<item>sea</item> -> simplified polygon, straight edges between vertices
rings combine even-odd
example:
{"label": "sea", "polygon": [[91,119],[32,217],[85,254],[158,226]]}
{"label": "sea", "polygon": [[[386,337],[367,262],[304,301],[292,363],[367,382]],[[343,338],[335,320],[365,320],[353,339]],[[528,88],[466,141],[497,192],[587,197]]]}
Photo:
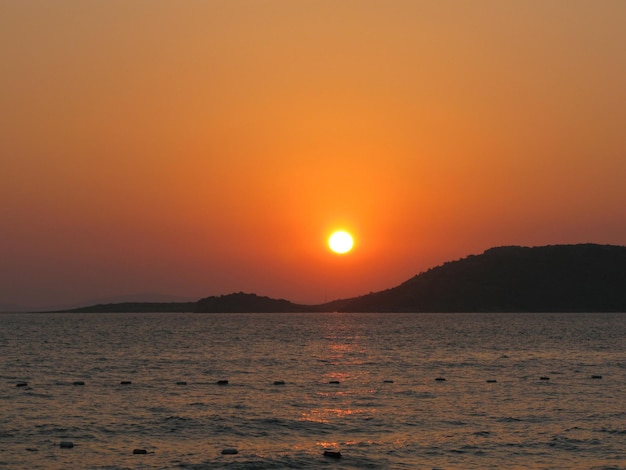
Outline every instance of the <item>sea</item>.
{"label": "sea", "polygon": [[612,313],[474,313],[444,314],[375,313],[219,314],[170,313],[136,314],[21,313],[0,315],[0,468],[15,469],[325,469],[626,469],[626,314]]}

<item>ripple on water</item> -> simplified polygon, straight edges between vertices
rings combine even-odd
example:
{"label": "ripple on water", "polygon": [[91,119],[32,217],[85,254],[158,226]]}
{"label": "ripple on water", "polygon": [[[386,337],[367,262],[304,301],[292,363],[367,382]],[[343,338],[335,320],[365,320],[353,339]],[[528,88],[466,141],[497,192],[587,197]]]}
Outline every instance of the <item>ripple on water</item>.
{"label": "ripple on water", "polygon": [[[626,381],[621,348],[626,332],[624,316],[584,316],[464,315],[396,315],[360,314],[228,315],[134,314],[101,316],[69,315],[0,318],[0,330],[5,338],[0,354],[6,360],[2,373],[6,383],[0,391],[0,446],[6,468],[221,468],[449,468],[497,468],[504,461],[513,468],[568,466],[574,457],[579,468],[611,468],[626,448],[626,435],[620,385]],[[327,446],[342,452],[340,462],[322,457]],[[69,453],[58,449],[58,442],[67,439],[77,444]],[[15,389],[16,380],[28,381],[32,390]],[[22,341],[15,341],[11,324],[20,326]],[[239,449],[238,455],[220,455],[226,446]],[[612,380],[589,380],[591,373],[601,373]],[[46,339],[46,349],[25,348]],[[553,377],[548,385],[537,380],[545,373]],[[68,387],[77,379],[85,379],[85,387]],[[485,385],[486,378],[498,378],[497,387]],[[541,340],[546,331],[554,334],[551,343]],[[155,454],[132,455],[135,447]],[[272,385],[276,379],[285,380],[285,388]],[[132,386],[122,387],[119,382],[131,379]],[[228,377],[226,388],[214,385]],[[339,387],[325,383],[337,378]],[[435,384],[437,376],[449,379]],[[183,379],[189,386],[175,386]],[[594,359],[584,360],[590,350]]]}

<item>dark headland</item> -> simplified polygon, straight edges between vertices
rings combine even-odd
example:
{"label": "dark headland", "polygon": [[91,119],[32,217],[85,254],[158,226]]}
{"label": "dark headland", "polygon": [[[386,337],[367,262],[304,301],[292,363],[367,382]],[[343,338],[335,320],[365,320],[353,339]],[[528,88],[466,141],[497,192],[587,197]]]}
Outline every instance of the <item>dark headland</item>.
{"label": "dark headland", "polygon": [[419,274],[396,287],[350,299],[342,299],[320,305],[301,305],[282,299],[274,299],[253,294],[239,293],[203,298],[196,302],[159,304],[147,303],[98,305],[72,310],[83,312],[213,312],[319,312],[330,311],[353,312],[626,312],[626,246],[579,244],[535,247],[511,246],[492,248],[479,255],[473,255],[435,267]]}

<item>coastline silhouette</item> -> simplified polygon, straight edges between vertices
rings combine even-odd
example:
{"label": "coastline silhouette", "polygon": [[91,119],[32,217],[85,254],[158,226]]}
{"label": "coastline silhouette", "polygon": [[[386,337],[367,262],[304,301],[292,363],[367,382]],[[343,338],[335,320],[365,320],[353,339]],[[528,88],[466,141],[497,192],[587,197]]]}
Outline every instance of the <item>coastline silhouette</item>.
{"label": "coastline silhouette", "polygon": [[195,302],[131,302],[95,305],[69,310],[73,312],[175,312],[222,313],[253,312],[417,312],[626,312],[626,247],[612,245],[578,244],[574,245],[552,245],[536,247],[507,246],[488,249],[480,255],[473,255],[432,268],[417,275],[396,287],[348,299],[341,299],[314,305],[297,304],[285,299],[277,299],[241,292],[203,298]]}

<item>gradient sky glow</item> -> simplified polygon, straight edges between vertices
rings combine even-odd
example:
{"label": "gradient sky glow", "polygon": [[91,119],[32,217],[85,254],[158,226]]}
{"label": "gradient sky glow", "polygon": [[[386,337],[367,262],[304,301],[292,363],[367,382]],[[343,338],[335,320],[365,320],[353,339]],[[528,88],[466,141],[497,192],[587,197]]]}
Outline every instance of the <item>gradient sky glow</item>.
{"label": "gradient sky glow", "polygon": [[[498,245],[535,245],[588,242],[626,245],[626,1],[559,0],[489,1],[352,0],[76,1],[0,1],[0,303],[33,306],[69,304],[115,295],[154,292],[198,298],[241,290],[310,304],[389,288],[432,266]],[[331,230],[344,228],[355,236],[355,249],[347,256],[332,255],[326,243]]]}

